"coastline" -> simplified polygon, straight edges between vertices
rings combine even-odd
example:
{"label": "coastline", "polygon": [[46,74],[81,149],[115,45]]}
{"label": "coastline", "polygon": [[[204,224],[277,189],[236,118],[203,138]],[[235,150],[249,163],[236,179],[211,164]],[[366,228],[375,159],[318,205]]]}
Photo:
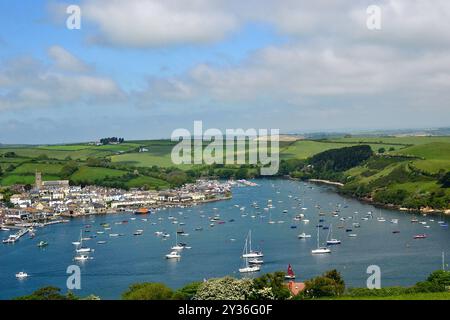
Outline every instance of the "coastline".
{"label": "coastline", "polygon": [[[163,205],[155,206],[149,208],[155,210],[159,209],[178,208],[191,207],[204,204],[215,202],[228,200],[232,199],[232,195],[228,196],[222,197],[217,198],[207,199],[201,201],[197,201],[193,202],[180,204],[181,203],[167,203]],[[95,215],[111,215],[115,214],[128,213],[132,214],[137,208],[124,208],[120,210],[107,211],[103,213],[88,213],[75,215],[65,214],[61,214],[60,217],[71,218],[77,218],[90,216]]]}
{"label": "coastline", "polygon": [[[439,210],[441,209],[436,209],[428,207],[420,208],[420,209],[404,207],[400,205],[390,204],[391,203],[386,204],[377,202],[371,198],[363,197],[359,197],[351,195],[345,194],[345,196],[367,203],[371,204],[377,207],[380,207],[385,209],[389,209],[396,210],[409,213],[419,213],[429,215],[427,214],[434,215],[439,214],[450,215],[450,208]],[[313,183],[330,185],[331,186],[337,187],[339,194],[343,195],[339,190],[339,188],[345,186],[342,183],[328,180],[318,179],[309,179],[306,181]],[[300,180],[290,176],[289,177],[290,179],[295,180]]]}

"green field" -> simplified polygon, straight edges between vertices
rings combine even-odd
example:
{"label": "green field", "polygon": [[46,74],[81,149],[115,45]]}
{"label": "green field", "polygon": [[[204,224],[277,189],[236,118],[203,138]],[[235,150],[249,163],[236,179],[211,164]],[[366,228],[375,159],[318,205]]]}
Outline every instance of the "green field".
{"label": "green field", "polygon": [[[202,170],[200,165],[174,165],[171,159],[172,148],[178,143],[167,140],[141,140],[139,141],[129,141],[121,144],[97,146],[85,143],[61,145],[42,145],[38,146],[26,145],[0,145],[0,167],[3,172],[0,182],[4,185],[34,183],[34,174],[36,170],[42,172],[46,180],[60,178],[62,168],[70,159],[75,160],[79,168],[68,178],[74,183],[93,183],[104,180],[113,181],[115,177],[128,187],[148,186],[162,188],[170,185],[165,181],[164,170],[170,173],[173,167],[183,170]],[[417,136],[399,137],[351,137],[314,140],[280,141],[280,156],[281,160],[296,159],[307,159],[316,154],[328,150],[364,144],[368,144],[376,154],[381,147],[385,149],[385,156],[378,156],[364,164],[352,168],[344,173],[348,180],[344,181],[350,190],[362,186],[376,190],[388,190],[395,192],[404,190],[412,194],[419,194],[419,198],[426,194],[437,193],[442,195],[442,190],[437,182],[438,175],[450,170],[450,137],[421,137]],[[88,158],[104,159],[111,162],[111,165],[103,165],[87,164]],[[229,166],[225,169],[218,168],[215,174],[222,175],[227,170],[233,174],[239,170],[237,166]],[[416,170],[429,176],[419,175],[412,181],[410,175],[414,175]],[[247,172],[253,175],[257,169],[249,168]],[[148,148],[146,152],[138,152],[139,147]],[[139,174],[133,175],[137,167]],[[160,168],[154,172],[153,166]],[[6,157],[1,156],[13,152]],[[204,142],[204,147],[209,143]]]}
{"label": "green field", "polygon": [[160,179],[155,178],[146,176],[141,176],[136,178],[135,178],[128,181],[127,184],[129,188],[137,188],[146,185],[153,188],[159,187],[157,188],[161,189],[168,188],[169,184],[165,181]]}
{"label": "green field", "polygon": [[173,166],[187,169],[191,165],[174,165],[171,159],[170,153],[166,154],[163,154],[159,152],[155,154],[152,152],[147,152],[143,153],[129,153],[118,155],[111,156],[111,162],[139,167],[149,167],[153,166],[166,167],[171,167]]}
{"label": "green field", "polygon": [[[305,159],[314,155],[321,152],[331,149],[336,149],[360,144],[356,140],[355,142],[345,141],[319,141],[305,140],[301,140],[292,143],[287,146],[280,149],[280,159],[290,159],[292,158]],[[383,147],[387,150],[392,147],[392,148],[399,149],[399,145],[385,144],[378,144],[368,143],[371,147],[374,152]]]}
{"label": "green field", "polygon": [[[6,176],[1,179],[1,185],[8,186],[15,184],[28,184],[33,185],[35,182],[35,176],[33,175],[18,175],[12,174]],[[59,179],[59,176],[47,175],[43,175],[43,179],[46,180],[55,180]]]}
{"label": "green field", "polygon": [[45,174],[52,175],[58,175],[61,171],[63,165],[62,165],[58,163],[24,163],[12,171],[12,174],[32,174],[34,175],[36,171],[38,171],[45,175]]}
{"label": "green field", "polygon": [[127,171],[118,170],[106,168],[81,166],[71,177],[71,180],[77,183],[78,182],[93,183],[97,180],[101,180],[107,178],[120,177],[126,174]]}

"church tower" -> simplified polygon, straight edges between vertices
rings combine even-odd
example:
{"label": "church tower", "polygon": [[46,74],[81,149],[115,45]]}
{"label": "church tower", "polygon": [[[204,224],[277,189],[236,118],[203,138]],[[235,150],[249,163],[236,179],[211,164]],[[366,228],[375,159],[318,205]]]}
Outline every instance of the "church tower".
{"label": "church tower", "polygon": [[40,190],[42,187],[42,176],[40,171],[39,173],[36,169],[35,176],[35,185],[36,189]]}

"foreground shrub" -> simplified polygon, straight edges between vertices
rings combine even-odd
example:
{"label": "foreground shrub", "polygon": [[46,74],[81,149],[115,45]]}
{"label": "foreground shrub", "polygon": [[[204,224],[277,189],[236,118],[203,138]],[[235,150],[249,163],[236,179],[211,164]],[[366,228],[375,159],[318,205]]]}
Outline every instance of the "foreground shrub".
{"label": "foreground shrub", "polygon": [[252,291],[252,279],[237,279],[230,277],[223,277],[225,278],[211,279],[206,281],[201,284],[198,289],[194,297],[195,300],[245,300],[251,295]]}
{"label": "foreground shrub", "polygon": [[70,292],[66,294],[61,294],[61,289],[56,287],[48,286],[49,287],[44,287],[37,290],[32,293],[31,295],[23,296],[15,298],[15,300],[77,300],[78,298]]}
{"label": "foreground shrub", "polygon": [[271,299],[280,300],[284,300],[290,298],[290,292],[285,284],[284,278],[286,273],[282,272],[275,272],[266,274],[253,280],[253,291],[249,298],[253,300],[273,300]]}
{"label": "foreground shrub", "polygon": [[203,282],[193,282],[176,291],[173,296],[172,299],[177,300],[190,300],[194,297],[202,283]]}
{"label": "foreground shrub", "polygon": [[161,283],[138,283],[130,286],[128,290],[122,294],[122,299],[127,300],[170,300],[173,296],[173,291],[165,285]]}
{"label": "foreground shrub", "polygon": [[299,294],[296,298],[299,299],[309,299],[325,297],[330,297],[339,296],[343,294],[345,289],[345,284],[340,274],[337,270],[333,270],[326,272],[321,276],[311,279],[305,282],[305,290]]}

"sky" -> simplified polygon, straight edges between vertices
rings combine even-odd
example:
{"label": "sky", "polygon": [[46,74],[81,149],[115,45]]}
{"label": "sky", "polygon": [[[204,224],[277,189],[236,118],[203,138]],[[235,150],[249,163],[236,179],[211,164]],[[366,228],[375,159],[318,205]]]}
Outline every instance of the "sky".
{"label": "sky", "polygon": [[[176,128],[185,128],[192,131],[194,120],[202,120],[204,128],[280,129],[284,133],[300,132],[444,127],[450,125],[450,2],[446,0],[334,0],[246,0],[103,0],[75,1],[26,0],[14,1],[0,0],[0,143],[64,143],[95,140],[107,136],[119,136],[128,139],[168,138]],[[67,7],[73,3],[81,8],[81,29],[70,30],[66,27]],[[367,27],[367,7],[376,4],[380,9],[380,29],[372,30]]]}

